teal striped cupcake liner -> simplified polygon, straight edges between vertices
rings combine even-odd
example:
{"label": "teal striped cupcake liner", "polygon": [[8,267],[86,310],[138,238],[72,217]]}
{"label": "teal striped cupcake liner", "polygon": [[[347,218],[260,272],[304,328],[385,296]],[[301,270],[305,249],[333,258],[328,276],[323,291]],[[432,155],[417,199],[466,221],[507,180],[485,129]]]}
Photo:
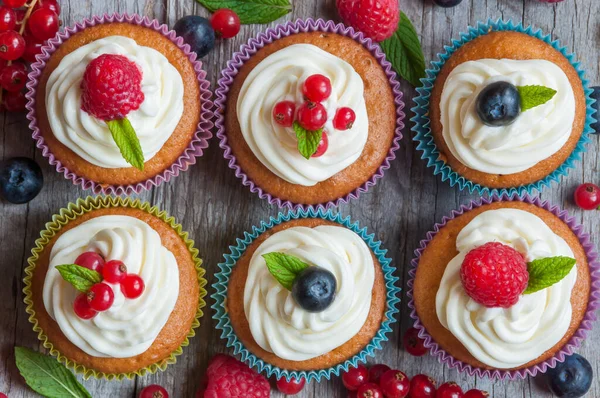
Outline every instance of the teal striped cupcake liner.
{"label": "teal striped cupcake liner", "polygon": [[[271,216],[268,222],[262,221],[258,227],[253,226],[251,232],[244,232],[243,238],[236,239],[236,246],[229,246],[230,253],[224,255],[224,262],[218,264],[220,271],[215,275],[217,282],[212,285],[215,292],[210,296],[215,302],[212,306],[215,312],[212,318],[218,321],[217,328],[222,331],[221,336],[227,343],[227,347],[233,347],[235,355],[239,355],[242,361],[259,372],[265,373],[269,377],[273,376],[277,379],[284,377],[288,380],[293,379],[305,379],[309,382],[314,379],[318,382],[323,378],[329,380],[332,375],[339,376],[342,371],[346,371],[351,367],[355,367],[360,363],[365,363],[368,357],[373,357],[376,350],[382,350],[382,343],[389,341],[387,336],[391,331],[391,325],[396,321],[395,317],[398,312],[397,305],[400,301],[399,296],[400,290],[396,285],[398,278],[393,275],[397,268],[391,266],[391,259],[386,257],[387,251],[381,247],[381,241],[377,241],[374,234],[369,234],[366,227],[361,228],[358,222],[352,222],[349,216],[344,218],[339,214],[335,214],[330,210],[307,208],[279,214],[276,218]],[[253,354],[245,347],[235,334],[225,307],[228,285],[231,272],[236,263],[251,243],[267,230],[287,221],[303,218],[319,218],[337,223],[355,232],[365,241],[380,263],[385,279],[387,291],[387,309],[384,319],[380,328],[369,344],[351,358],[330,368],[307,371],[293,371],[279,368],[264,361]]]}
{"label": "teal striped cupcake liner", "polygon": [[[437,55],[438,61],[431,61],[431,68],[426,70],[426,77],[421,79],[422,87],[417,88],[417,95],[414,99],[416,106],[411,109],[415,115],[411,120],[413,124],[412,130],[415,134],[412,140],[417,142],[417,149],[422,151],[421,159],[427,160],[427,166],[434,169],[434,175],[441,175],[442,181],[448,181],[451,187],[457,185],[461,191],[466,189],[470,193],[476,192],[481,195],[525,194],[534,195],[534,191],[541,192],[544,187],[550,187],[554,181],[558,183],[563,176],[567,176],[569,171],[575,168],[575,163],[581,160],[582,153],[586,151],[585,145],[590,141],[590,136],[593,132],[591,125],[596,121],[594,117],[595,110],[593,106],[595,101],[591,96],[592,90],[582,68],[573,53],[569,53],[566,47],[560,45],[559,40],[552,40],[551,35],[544,35],[541,30],[530,26],[525,27],[521,24],[515,25],[512,20],[504,21],[500,18],[496,21],[489,19],[487,23],[478,22],[476,27],[469,27],[467,33],[460,33],[460,40],[452,40],[452,46],[444,46],[445,52]],[[486,187],[467,179],[451,169],[446,163],[439,158],[439,152],[435,144],[430,127],[429,111],[431,91],[438,74],[446,61],[462,46],[470,41],[492,31],[515,31],[527,34],[546,42],[566,57],[577,72],[582,82],[586,98],[586,118],[584,130],[574,150],[564,163],[543,179],[532,183],[515,187],[498,189]]]}

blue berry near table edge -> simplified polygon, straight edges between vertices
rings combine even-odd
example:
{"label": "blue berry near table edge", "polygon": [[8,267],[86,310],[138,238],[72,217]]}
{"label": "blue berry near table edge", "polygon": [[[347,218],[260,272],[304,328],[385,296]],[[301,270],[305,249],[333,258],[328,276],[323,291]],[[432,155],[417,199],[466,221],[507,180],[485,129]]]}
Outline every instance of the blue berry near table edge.
{"label": "blue berry near table edge", "polygon": [[577,398],[582,397],[589,391],[593,378],[593,370],[590,364],[585,358],[578,354],[573,354],[566,357],[564,362],[558,363],[554,369],[549,369],[545,375],[548,387],[555,396],[563,398]]}
{"label": "blue berry near table edge", "polygon": [[34,160],[24,157],[16,157],[3,162],[0,168],[0,196],[10,203],[19,204],[27,203],[37,196],[41,190],[43,185],[43,175],[39,166]]}
{"label": "blue berry near table edge", "polygon": [[200,16],[190,15],[182,18],[177,21],[174,27],[176,34],[182,38],[191,48],[191,50],[195,52],[199,58],[201,58],[208,54],[215,46],[215,32],[209,20]]}

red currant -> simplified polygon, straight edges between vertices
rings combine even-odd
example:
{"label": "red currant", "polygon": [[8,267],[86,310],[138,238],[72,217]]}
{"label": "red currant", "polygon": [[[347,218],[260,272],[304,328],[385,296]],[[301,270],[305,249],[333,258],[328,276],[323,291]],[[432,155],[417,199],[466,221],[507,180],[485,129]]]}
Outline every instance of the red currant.
{"label": "red currant", "polygon": [[331,94],[332,89],[330,79],[323,75],[319,74],[315,74],[308,77],[305,81],[303,87],[303,94],[306,99],[312,102],[321,102],[327,99]]}
{"label": "red currant", "polygon": [[372,366],[369,370],[369,382],[377,384],[379,384],[380,379],[382,374],[390,370],[390,367],[386,365],[382,364],[377,364]]}
{"label": "red currant", "polygon": [[90,307],[94,310],[100,312],[108,310],[112,305],[114,301],[114,293],[111,287],[104,283],[97,283],[91,287],[87,293],[87,297]]}
{"label": "red currant", "polygon": [[24,63],[19,62],[15,62],[7,66],[0,71],[0,85],[5,90],[13,92],[20,91],[24,88],[27,81],[27,68]]}
{"label": "red currant", "polygon": [[579,186],[576,190],[574,194],[574,198],[575,202],[581,209],[586,210],[592,210],[597,209],[600,205],[600,188],[596,185],[590,183],[586,183]]}
{"label": "red currant", "polygon": [[294,395],[300,392],[304,388],[306,380],[302,379],[298,380],[298,379],[291,378],[289,382],[283,376],[281,379],[277,380],[276,384],[279,391],[287,395]]}
{"label": "red currant", "polygon": [[3,105],[8,112],[19,112],[24,111],[27,103],[27,100],[24,93],[21,91],[17,92],[6,92],[3,98]]}
{"label": "red currant", "polygon": [[301,106],[298,111],[298,121],[303,128],[310,131],[314,131],[319,129],[323,127],[327,120],[327,113],[325,107],[321,103],[315,102],[305,101]]}
{"label": "red currant", "polygon": [[273,117],[276,123],[282,126],[286,127],[290,127],[293,125],[295,110],[295,104],[291,101],[281,101],[274,106],[273,111]]}
{"label": "red currant", "polygon": [[49,8],[43,7],[33,12],[30,16],[27,22],[27,26],[32,36],[41,41],[47,40],[55,36],[59,29],[59,19],[57,14]]}
{"label": "red currant", "polygon": [[448,382],[443,384],[437,389],[436,394],[436,398],[463,398],[463,392],[460,386],[454,382]]}
{"label": "red currant", "polygon": [[371,383],[366,383],[359,387],[357,391],[357,398],[384,398],[384,395],[381,389],[377,384]]}
{"label": "red currant", "polygon": [[8,398],[8,396],[6,394],[2,393],[0,393],[0,398]]}
{"label": "red currant", "polygon": [[17,24],[20,24],[23,20],[26,14],[26,10],[24,9],[18,9],[16,10],[15,11],[17,20]]}
{"label": "red currant", "polygon": [[41,49],[43,45],[42,43],[38,42],[32,37],[26,37],[26,46],[25,51],[22,57],[26,62],[32,63],[36,62],[36,56],[41,54]]}
{"label": "red currant", "polygon": [[403,372],[396,370],[389,370],[382,374],[379,385],[380,385],[386,398],[405,398],[408,394],[410,387],[410,382],[408,377]]}
{"label": "red currant", "polygon": [[60,15],[60,7],[56,0],[38,0],[38,2],[34,8],[34,11],[40,8],[48,8],[54,12],[58,15]]}
{"label": "red currant", "polygon": [[122,261],[116,260],[112,260],[105,263],[102,271],[102,275],[105,281],[114,284],[120,283],[124,280],[127,275],[127,269],[125,265]]}
{"label": "red currant", "polygon": [[323,130],[321,139],[315,153],[310,157],[316,158],[321,156],[327,151],[328,147],[328,135],[325,130],[324,132]]}
{"label": "red currant", "polygon": [[136,274],[127,274],[123,281],[121,283],[121,290],[125,297],[131,299],[135,299],[141,296],[145,288],[144,282],[140,276]]}
{"label": "red currant", "polygon": [[347,398],[357,398],[357,391],[348,391],[348,393]]}
{"label": "red currant", "polygon": [[0,31],[14,30],[17,22],[17,17],[16,12],[12,9],[3,5],[0,9]]}
{"label": "red currant", "polygon": [[217,35],[222,37],[226,39],[231,38],[237,35],[240,30],[240,20],[238,15],[233,11],[229,9],[218,9],[212,16],[210,20],[211,25]]}
{"label": "red currant", "polygon": [[139,397],[140,398],[169,398],[169,395],[165,388],[159,385],[153,384],[155,385],[150,385],[141,390]]}
{"label": "red currant", "polygon": [[0,58],[10,61],[15,60],[21,57],[25,50],[25,41],[23,37],[16,31],[11,30],[7,31],[0,32]]}
{"label": "red currant", "polygon": [[351,129],[356,118],[355,112],[350,108],[346,107],[342,107],[337,110],[333,120],[333,125],[335,129],[340,130],[346,130]]}
{"label": "red currant", "polygon": [[405,333],[403,337],[403,343],[405,348],[407,352],[414,356],[422,356],[428,351],[424,346],[424,340],[418,336],[418,331],[415,327],[410,327]]}
{"label": "red currant", "polygon": [[102,269],[105,264],[104,258],[99,254],[95,252],[89,251],[83,253],[76,258],[75,263],[77,265],[102,273]]}
{"label": "red currant", "polygon": [[413,377],[410,383],[410,398],[432,398],[436,396],[436,392],[435,383],[433,379],[426,375],[420,374]]}
{"label": "red currant", "polygon": [[368,373],[368,369],[363,365],[359,365],[354,368],[352,367],[348,369],[348,371],[342,374],[342,381],[346,389],[353,391],[358,389],[363,384],[367,383],[369,374]]}
{"label": "red currant", "polygon": [[4,5],[11,8],[19,8],[24,6],[27,0],[3,0]]}
{"label": "red currant", "polygon": [[75,313],[79,318],[84,319],[90,319],[96,316],[98,312],[91,308],[87,299],[87,294],[83,293],[77,296],[74,302],[73,307]]}
{"label": "red currant", "polygon": [[482,391],[477,389],[473,389],[468,391],[463,395],[463,398],[487,398],[490,396],[488,392]]}

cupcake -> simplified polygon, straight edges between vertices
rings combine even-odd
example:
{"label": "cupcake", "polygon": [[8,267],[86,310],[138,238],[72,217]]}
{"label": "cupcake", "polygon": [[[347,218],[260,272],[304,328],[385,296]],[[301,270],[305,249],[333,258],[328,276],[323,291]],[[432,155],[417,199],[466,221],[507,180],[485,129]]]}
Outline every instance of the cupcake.
{"label": "cupcake", "polygon": [[570,54],[555,41],[537,31],[498,21],[472,29],[442,55],[439,62],[434,62],[416,100],[415,138],[428,161],[443,178],[460,187],[482,192],[493,191],[531,192],[534,188],[538,190],[565,173],[580,156],[588,139],[593,112],[586,81],[583,72]]}
{"label": "cupcake", "polygon": [[594,292],[598,289],[598,265],[588,237],[576,223],[559,209],[529,198],[521,199],[516,197],[489,200],[463,208],[452,217],[435,226],[419,249],[410,274],[414,279],[410,281],[412,299],[408,306],[415,309],[411,314],[427,348],[451,366],[476,374],[501,378],[524,377],[554,366],[579,345],[590,325],[598,300]]}
{"label": "cupcake", "polygon": [[87,377],[128,378],[165,369],[168,364],[172,364],[193,335],[202,313],[205,280],[198,253],[179,225],[163,212],[137,200],[90,197],[61,210],[46,227],[32,252],[26,272],[24,293],[29,319],[43,344],[60,361]]}
{"label": "cupcake", "polygon": [[194,53],[164,25],[138,16],[115,15],[85,20],[72,28],[68,28],[48,43],[30,75],[28,102],[30,126],[38,146],[53,165],[68,178],[96,192],[132,193],[170,179],[195,162],[195,156],[200,156],[210,137],[211,102],[206,75]]}
{"label": "cupcake", "polygon": [[277,218],[246,235],[225,259],[217,278],[214,309],[222,335],[242,358],[270,376],[315,379],[327,378],[373,355],[374,348],[380,349],[396,313],[397,294],[399,290],[394,285],[393,269],[380,246],[366,230],[329,213],[311,211],[281,215]]}
{"label": "cupcake", "polygon": [[395,76],[379,47],[350,28],[321,20],[310,20],[291,22],[268,30],[251,40],[236,53],[222,74],[216,94],[218,135],[230,166],[248,187],[271,203],[285,206],[300,205],[328,205],[345,201],[365,191],[383,174],[398,147],[403,118],[401,96]]}

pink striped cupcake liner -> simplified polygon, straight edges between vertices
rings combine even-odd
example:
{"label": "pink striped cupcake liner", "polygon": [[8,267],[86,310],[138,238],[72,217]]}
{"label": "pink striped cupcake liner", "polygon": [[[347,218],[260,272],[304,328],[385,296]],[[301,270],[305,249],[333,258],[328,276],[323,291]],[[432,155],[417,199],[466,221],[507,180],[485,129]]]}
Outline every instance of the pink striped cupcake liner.
{"label": "pink striped cupcake liner", "polygon": [[[147,190],[169,180],[196,163],[196,157],[200,157],[208,146],[208,141],[211,137],[213,111],[212,94],[210,90],[210,84],[206,78],[207,73],[202,68],[202,63],[188,45],[166,25],[142,16],[115,13],[102,16],[95,16],[91,19],[86,19],[62,30],[52,39],[48,40],[42,48],[41,54],[36,57],[37,61],[31,65],[32,70],[29,74],[27,86],[28,90],[26,94],[29,126],[32,131],[32,137],[41,151],[43,156],[47,158],[50,164],[56,167],[57,172],[61,173],[74,184],[80,186],[84,189],[90,189],[95,193],[127,195]],[[84,30],[89,27],[112,22],[128,23],[145,27],[159,32],[178,46],[184,53],[193,65],[200,88],[201,110],[201,117],[194,135],[188,146],[174,163],[162,172],[147,180],[129,185],[108,185],[99,183],[75,174],[57,159],[48,147],[40,131],[36,115],[36,92],[40,76],[48,60],[58,47],[73,35]]]}
{"label": "pink striped cupcake liner", "polygon": [[[229,167],[235,171],[235,175],[242,180],[243,185],[249,187],[251,192],[256,193],[259,197],[280,208],[287,207],[293,210],[315,208],[322,208],[327,209],[358,198],[360,194],[366,192],[384,175],[384,171],[390,167],[390,162],[396,158],[395,152],[399,147],[399,142],[402,137],[403,121],[405,117],[403,95],[395,72],[378,45],[364,35],[350,27],[321,19],[310,19],[290,21],[260,33],[256,38],[252,38],[235,53],[221,74],[215,93],[215,125],[217,130],[216,134],[220,141],[220,146],[224,151],[224,157],[228,161]],[[333,33],[350,37],[368,49],[377,60],[386,73],[395,98],[397,120],[394,139],[387,156],[371,178],[345,196],[330,201],[315,205],[308,205],[296,203],[279,198],[265,191],[248,177],[238,164],[236,158],[228,144],[228,138],[224,126],[227,95],[234,80],[242,65],[263,47],[281,38],[295,34],[315,31]]]}
{"label": "pink striped cupcake liner", "polygon": [[[565,211],[547,201],[543,201],[536,197],[502,194],[472,201],[467,205],[463,205],[448,216],[443,217],[440,223],[435,224],[433,230],[428,232],[425,239],[420,242],[420,246],[415,252],[415,257],[411,262],[411,267],[409,271],[408,291],[410,315],[414,322],[414,327],[419,331],[419,335],[424,341],[424,346],[429,350],[430,354],[438,358],[439,362],[444,364],[451,368],[456,368],[461,372],[465,372],[472,376],[485,377],[493,379],[523,379],[529,376],[533,377],[540,373],[544,373],[549,369],[564,361],[566,356],[573,354],[580,346],[596,320],[595,312],[600,306],[600,265],[594,244],[590,241],[590,236],[578,222]],[[413,296],[413,290],[414,280],[420,257],[429,243],[434,237],[449,221],[478,207],[498,201],[519,201],[535,205],[552,213],[568,225],[578,238],[584,249],[587,257],[590,270],[591,280],[590,300],[584,317],[578,329],[568,342],[551,358],[538,364],[519,370],[493,370],[478,368],[458,360],[453,357],[434,341],[422,324],[416,312]]]}

